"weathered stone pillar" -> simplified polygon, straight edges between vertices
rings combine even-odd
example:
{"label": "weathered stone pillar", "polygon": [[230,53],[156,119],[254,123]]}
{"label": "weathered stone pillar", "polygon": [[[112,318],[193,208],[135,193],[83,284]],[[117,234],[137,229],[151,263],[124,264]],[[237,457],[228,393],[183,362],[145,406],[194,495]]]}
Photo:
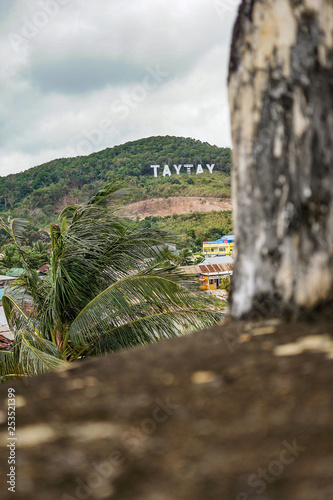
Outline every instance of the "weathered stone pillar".
{"label": "weathered stone pillar", "polygon": [[234,30],[230,61],[229,88],[234,156],[233,188],[235,229],[237,237],[237,252],[231,302],[231,314],[236,317],[256,314],[258,310],[267,315],[297,313],[303,310],[311,310],[324,303],[329,303],[333,295],[333,0],[243,0]]}

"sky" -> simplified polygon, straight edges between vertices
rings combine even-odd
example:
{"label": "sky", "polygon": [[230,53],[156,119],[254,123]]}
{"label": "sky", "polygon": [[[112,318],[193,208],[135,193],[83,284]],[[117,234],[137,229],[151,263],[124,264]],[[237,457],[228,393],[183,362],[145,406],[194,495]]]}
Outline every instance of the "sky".
{"label": "sky", "polygon": [[227,85],[228,62],[232,29],[240,0],[0,0],[0,176],[18,172],[57,158],[85,155],[119,144],[149,136],[166,135],[189,137],[224,147],[231,147]]}

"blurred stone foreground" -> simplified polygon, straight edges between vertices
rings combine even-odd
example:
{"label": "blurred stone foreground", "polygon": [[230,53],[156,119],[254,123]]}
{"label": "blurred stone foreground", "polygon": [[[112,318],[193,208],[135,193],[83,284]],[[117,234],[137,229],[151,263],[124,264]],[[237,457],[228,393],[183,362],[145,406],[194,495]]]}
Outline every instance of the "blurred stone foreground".
{"label": "blurred stone foreground", "polygon": [[17,406],[17,478],[15,495],[7,491],[6,482],[8,448],[1,451],[1,498],[46,500],[100,499],[133,500],[197,500],[250,499],[331,500],[333,491],[333,428],[332,417],[333,355],[332,318],[304,323],[300,322],[280,324],[274,320],[251,322],[229,320],[224,324],[203,332],[74,364],[67,370],[1,386],[1,437],[4,444],[7,437],[6,407],[7,387],[15,387]]}
{"label": "blurred stone foreground", "polygon": [[[231,305],[232,318],[207,331],[74,364],[67,370],[1,386],[0,428],[1,444],[1,499],[36,500],[110,499],[127,500],[333,500],[333,317],[332,313],[333,263],[333,0],[243,0],[232,43],[229,85],[235,154],[234,187],[235,218],[238,247]],[[16,390],[17,441],[7,440],[7,388]],[[16,493],[8,491],[9,456],[12,446],[16,452]]]}

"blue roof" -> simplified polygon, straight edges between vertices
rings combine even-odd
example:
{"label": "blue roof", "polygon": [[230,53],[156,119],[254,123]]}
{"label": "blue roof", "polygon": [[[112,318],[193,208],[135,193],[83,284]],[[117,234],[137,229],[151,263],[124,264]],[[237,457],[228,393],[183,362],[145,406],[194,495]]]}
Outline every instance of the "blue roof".
{"label": "blue roof", "polygon": [[235,236],[233,235],[222,236],[219,240],[213,241],[208,241],[207,244],[220,244],[224,242],[225,241],[231,242],[235,241]]}

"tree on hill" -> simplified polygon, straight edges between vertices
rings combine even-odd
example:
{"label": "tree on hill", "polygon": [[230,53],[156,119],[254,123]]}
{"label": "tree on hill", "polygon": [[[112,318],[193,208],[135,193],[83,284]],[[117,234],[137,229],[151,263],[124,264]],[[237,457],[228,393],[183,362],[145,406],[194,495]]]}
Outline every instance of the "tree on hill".
{"label": "tree on hill", "polygon": [[[164,136],[157,136],[134,141],[85,156],[58,159],[17,174],[12,174],[6,177],[0,177],[0,212],[16,217],[32,218],[41,225],[47,224],[51,219],[55,221],[58,208],[69,203],[66,198],[78,198],[79,204],[87,201],[106,181],[113,181],[117,179],[137,182],[140,186],[143,182],[145,195],[149,197],[152,187],[149,182],[153,177],[150,165],[158,163],[162,165],[168,163],[173,171],[172,165],[190,163],[215,164],[214,172],[215,178],[217,171],[223,178],[229,178],[231,166],[231,152],[229,148],[219,148],[200,141],[188,138]],[[199,196],[216,196],[212,193],[203,193]],[[176,173],[167,181],[169,183],[173,178],[176,183]],[[226,182],[225,191],[230,191]],[[179,178],[188,176],[184,172]],[[187,190],[193,186],[187,184]],[[160,177],[164,179],[161,172]]]}
{"label": "tree on hill", "polygon": [[24,273],[6,289],[2,299],[5,313],[9,324],[16,333],[12,350],[0,352],[0,367],[2,380],[45,372],[77,359],[115,351],[122,348],[148,343],[214,324],[220,317],[212,308],[210,302],[191,291],[191,284],[174,266],[154,265],[157,245],[165,242],[165,235],[157,230],[138,227],[116,216],[120,198],[125,194],[115,183],[107,185],[84,205],[68,206],[61,212],[58,223],[50,225],[51,243],[51,269],[46,277],[39,277],[25,252],[23,244],[28,221],[21,219],[11,220],[8,224],[1,220],[2,226],[11,236],[23,263]]}
{"label": "tree on hill", "polygon": [[177,262],[178,265],[181,266],[187,266],[193,264],[193,258],[192,253],[188,248],[184,248],[182,249],[181,249],[178,255]]}
{"label": "tree on hill", "polygon": [[9,241],[1,246],[0,257],[0,268],[6,269],[15,268],[21,268],[23,264],[22,253],[22,249],[24,249],[24,253],[26,260],[28,260],[31,266],[37,269],[43,265],[49,263],[50,256],[49,255],[49,235],[44,231],[39,231],[30,224],[26,229],[24,241],[22,241],[22,245],[21,252],[19,251],[12,238],[10,233],[4,231],[7,237],[4,241]]}

